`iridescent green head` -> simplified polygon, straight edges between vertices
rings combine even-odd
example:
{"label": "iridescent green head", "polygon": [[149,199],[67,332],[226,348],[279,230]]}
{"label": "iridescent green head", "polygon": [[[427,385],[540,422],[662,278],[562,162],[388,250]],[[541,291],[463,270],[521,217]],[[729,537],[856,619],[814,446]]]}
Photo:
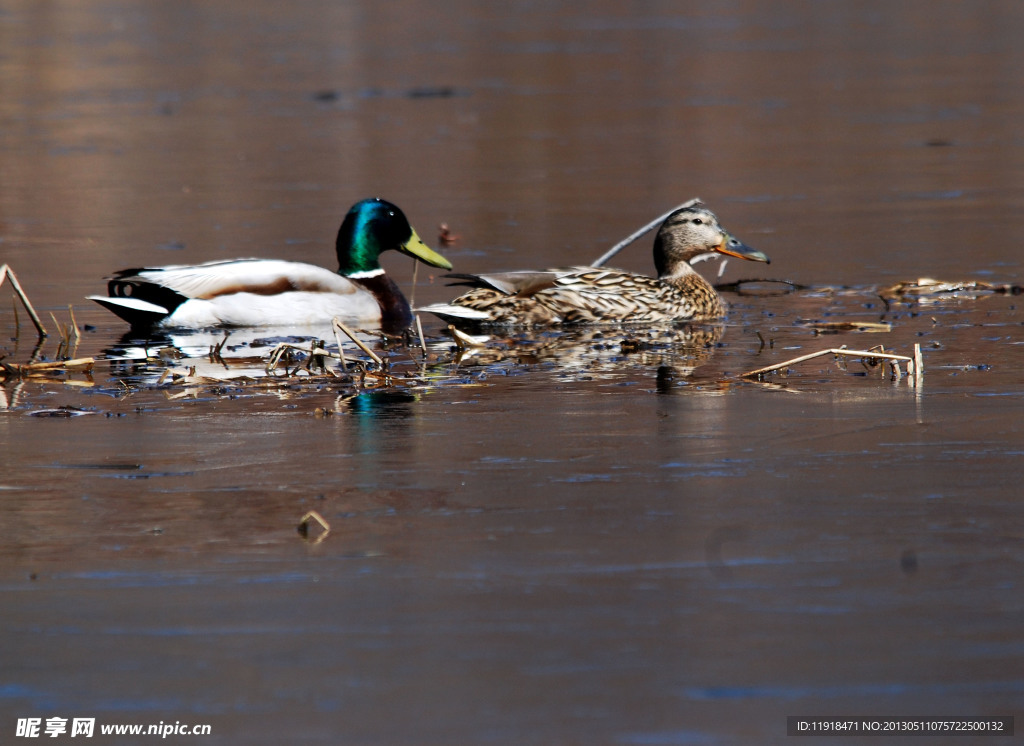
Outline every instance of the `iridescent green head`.
{"label": "iridescent green head", "polygon": [[395,250],[413,257],[429,265],[451,270],[452,265],[448,260],[428,247],[418,236],[401,210],[393,204],[378,198],[362,200],[355,204],[346,215],[337,236],[336,248],[339,265],[339,273],[345,276],[371,276],[383,272],[378,258],[383,251]]}

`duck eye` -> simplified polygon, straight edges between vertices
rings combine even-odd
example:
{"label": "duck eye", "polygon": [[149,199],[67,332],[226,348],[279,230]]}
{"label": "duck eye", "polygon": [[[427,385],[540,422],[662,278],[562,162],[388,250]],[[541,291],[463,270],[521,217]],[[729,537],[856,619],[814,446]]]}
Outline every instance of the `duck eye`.
{"label": "duck eye", "polygon": [[703,224],[703,220],[699,218],[694,218],[692,222],[697,225],[699,225]]}
{"label": "duck eye", "polygon": [[388,214],[389,216],[394,217],[395,215],[394,211],[390,211],[389,209]]}

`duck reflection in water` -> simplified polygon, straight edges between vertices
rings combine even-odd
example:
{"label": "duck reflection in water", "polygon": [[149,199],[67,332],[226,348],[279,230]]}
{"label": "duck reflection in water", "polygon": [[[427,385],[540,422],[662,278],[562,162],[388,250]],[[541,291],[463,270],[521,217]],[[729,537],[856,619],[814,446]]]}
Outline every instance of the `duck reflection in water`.
{"label": "duck reflection in water", "polygon": [[475,368],[507,373],[519,367],[547,366],[560,375],[581,378],[618,378],[627,370],[659,368],[674,380],[690,377],[696,368],[708,362],[724,334],[724,324],[683,324],[648,326],[624,325],[597,327],[575,327],[524,331],[512,335],[487,337],[485,342],[478,346],[453,347],[454,361],[467,373]]}

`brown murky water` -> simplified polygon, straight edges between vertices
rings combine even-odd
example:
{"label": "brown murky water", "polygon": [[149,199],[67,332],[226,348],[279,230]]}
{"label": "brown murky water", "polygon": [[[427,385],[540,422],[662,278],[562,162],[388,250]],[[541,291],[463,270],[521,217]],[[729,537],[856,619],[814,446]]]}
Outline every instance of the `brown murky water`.
{"label": "brown murky water", "polygon": [[[426,319],[431,358],[392,352],[420,381],[364,391],[321,377],[270,384],[236,378],[259,370],[268,348],[229,342],[249,364],[228,369],[205,354],[218,336],[169,339],[192,360],[101,361],[92,372],[3,383],[0,417],[0,741],[14,740],[18,718],[92,717],[100,724],[210,723],[212,735],[166,738],[166,743],[691,744],[786,743],[786,714],[1014,716],[1024,693],[1024,503],[1024,320],[1017,295],[992,293],[884,303],[878,289],[922,276],[1018,285],[1024,280],[1023,8],[1017,2],[643,3],[146,3],[124,0],[86,4],[10,2],[0,8],[0,261],[11,265],[42,314],[88,325],[76,355],[132,355],[122,323],[83,300],[115,268],[258,254],[330,265],[336,224],[352,201],[375,194],[399,203],[425,238],[445,221],[461,239],[445,252],[462,272],[588,262],[653,215],[701,195],[734,233],[772,256],[771,268],[730,262],[722,278],[783,277],[803,286],[792,292],[729,292],[729,323],[710,334],[636,330],[496,339],[483,354],[455,362],[440,323]],[[738,374],[825,347],[882,345],[902,355],[921,343],[927,368],[920,388],[884,368],[822,358],[758,383]],[[0,322],[5,361],[32,360],[33,337],[22,314],[18,336],[6,284]],[[890,322],[889,333],[825,333],[818,323]],[[614,264],[650,272],[649,237],[620,255]],[[332,532],[303,540],[294,527],[308,510],[323,514]],[[453,292],[421,270],[416,302],[443,300]],[[194,364],[221,383],[158,379]],[[388,256],[388,271],[410,289],[409,261]],[[35,355],[59,353],[52,336]]]}

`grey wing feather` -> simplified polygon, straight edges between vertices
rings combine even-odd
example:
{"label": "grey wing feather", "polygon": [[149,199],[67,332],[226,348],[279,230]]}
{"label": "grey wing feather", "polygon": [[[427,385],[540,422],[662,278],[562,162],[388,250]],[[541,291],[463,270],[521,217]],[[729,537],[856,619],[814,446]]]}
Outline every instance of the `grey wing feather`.
{"label": "grey wing feather", "polygon": [[449,284],[481,288],[489,288],[507,295],[513,295],[523,297],[531,295],[539,291],[553,286],[558,279],[571,270],[554,270],[532,271],[527,270],[475,275],[465,274],[447,274],[446,278],[460,280]]}

